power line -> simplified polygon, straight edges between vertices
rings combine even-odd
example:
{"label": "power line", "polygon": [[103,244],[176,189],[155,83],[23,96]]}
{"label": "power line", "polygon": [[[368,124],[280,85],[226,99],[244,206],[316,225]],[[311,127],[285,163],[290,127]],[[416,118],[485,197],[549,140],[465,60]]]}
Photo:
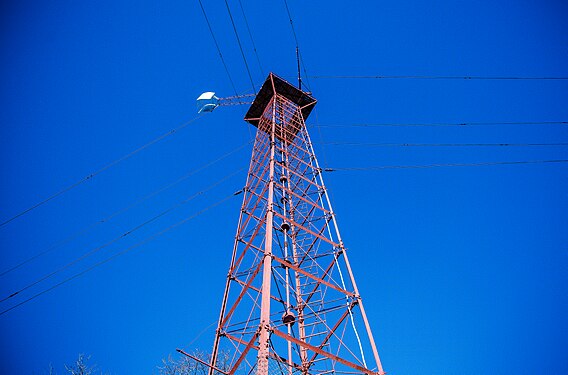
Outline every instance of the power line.
{"label": "power line", "polygon": [[226,72],[230,82],[235,94],[235,96],[238,96],[238,93],[229,71],[226,63],[221,52],[219,45],[215,36],[208,18],[204,8],[201,0],[198,0],[199,3],[203,14],[216,47],[220,57],[222,63]]}
{"label": "power line", "polygon": [[553,146],[568,146],[568,143],[372,143],[350,142],[326,142],[322,144],[337,146],[346,146],[369,147],[530,147]]}
{"label": "power line", "polygon": [[80,272],[75,274],[52,286],[11,307],[0,312],[0,316],[50,291],[55,289],[60,286],[79,277],[96,268],[132,250],[145,244],[171,230],[199,216],[209,210],[223,203],[233,197],[234,193],[199,211],[193,215],[186,218],[168,227],[161,231],[156,233],[137,243],[109,257]]}
{"label": "power line", "polygon": [[434,80],[438,79],[443,80],[568,80],[568,77],[544,77],[532,76],[534,77],[524,76],[431,76],[409,75],[363,75],[359,76],[351,75],[322,75],[318,76],[309,76],[314,79],[421,79]]}
{"label": "power line", "polygon": [[198,340],[201,336],[215,325],[219,323],[218,322],[217,320],[214,320],[206,327],[193,338],[189,343],[190,344],[185,345],[186,348],[189,347]]}
{"label": "power line", "polygon": [[225,0],[225,4],[228,12],[235,35],[238,43],[241,54],[243,58],[246,69],[252,86],[255,93],[257,92],[247,61],[242,46],[233,17],[228,3],[227,0]]}
{"label": "power line", "polygon": [[388,169],[420,169],[424,168],[447,167],[467,167],[482,166],[505,165],[532,164],[557,163],[566,163],[568,160],[538,160],[534,161],[521,161],[499,162],[464,163],[450,163],[438,164],[416,165],[393,165],[381,166],[359,167],[330,168],[324,168],[324,172],[349,171],[368,171]]}
{"label": "power line", "polygon": [[242,149],[251,142],[247,142],[247,143],[207,163],[179,178],[173,182],[162,187],[146,195],[127,206],[120,209],[93,224],[87,226],[80,229],[69,236],[53,245],[47,249],[23,261],[0,273],[0,277],[1,277],[13,271],[38,258],[55,250],[64,244],[82,235],[87,233],[96,227],[127,211],[132,208],[156,195],[178,184],[193,175],[209,167]]}
{"label": "power line", "polygon": [[532,121],[530,122],[470,122],[448,123],[370,123],[348,124],[318,124],[319,127],[336,128],[366,127],[433,127],[437,126],[444,127],[453,127],[480,126],[503,125],[567,125],[568,121]]}
{"label": "power line", "polygon": [[135,150],[115,160],[96,171],[76,182],[66,187],[52,195],[15,215],[8,219],[0,223],[0,227],[1,227],[20,217],[41,206],[58,197],[80,185],[90,180],[97,175],[118,164],[128,159],[141,151],[154,144],[186,127],[193,122],[200,118],[204,114],[201,114],[179,126],[163,134]]}
{"label": "power line", "polygon": [[[211,35],[213,39],[217,50],[232,87],[235,94],[235,97],[239,97],[239,94],[236,88],[226,63],[221,52],[220,47],[218,43],[209,20],[206,13],[201,0],[198,0],[203,14],[209,29]],[[256,96],[256,88],[253,81],[240,41],[234,22],[232,16],[230,9],[227,2],[225,1],[233,27],[245,64],[253,90]],[[253,140],[252,134],[250,128],[247,127],[251,141]],[[256,53],[256,48],[253,41],[253,45]],[[247,29],[248,27],[248,21],[247,23]],[[259,64],[260,64],[260,60],[258,60]],[[243,14],[244,16],[244,9]],[[246,16],[245,21],[246,23]],[[251,39],[252,41],[252,34]],[[242,4],[241,7],[242,10]],[[250,34],[250,28],[249,31]]]}
{"label": "power line", "polygon": [[171,212],[217,186],[228,179],[245,169],[242,168],[222,178],[206,188],[175,204],[149,219],[127,231],[112,240],[85,253],[84,254],[61,267],[23,287],[0,300],[0,303],[14,297],[22,292],[59,273],[79,262],[120,240]]}
{"label": "power line", "polygon": [[259,66],[260,71],[263,77],[264,77],[264,70],[261,63],[252,34],[249,25],[248,20],[245,13],[243,5],[241,0],[238,0],[239,4],[245,23],[248,32],[253,48],[254,53],[256,57],[257,62]]}
{"label": "power line", "polygon": [[160,218],[208,191],[233,176],[242,171],[245,168],[241,168],[217,181],[213,184],[204,189],[181,201],[163,211],[157,215],[127,231],[121,235],[102,245],[93,249],[70,262],[58,269],[40,278],[15,292],[4,298],[0,302],[3,302],[10,298],[14,297],[20,293],[55,275],[82,260],[105,248],[138,230]]}

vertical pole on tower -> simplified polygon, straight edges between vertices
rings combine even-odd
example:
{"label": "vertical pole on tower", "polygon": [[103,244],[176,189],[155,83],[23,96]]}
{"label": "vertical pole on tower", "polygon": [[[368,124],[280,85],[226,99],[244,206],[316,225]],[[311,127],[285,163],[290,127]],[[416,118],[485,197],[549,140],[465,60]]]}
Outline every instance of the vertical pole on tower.
{"label": "vertical pole on tower", "polygon": [[299,48],[300,47],[296,46],[297,68],[298,74],[298,86],[299,90],[302,90],[301,71],[300,66],[300,57]]}

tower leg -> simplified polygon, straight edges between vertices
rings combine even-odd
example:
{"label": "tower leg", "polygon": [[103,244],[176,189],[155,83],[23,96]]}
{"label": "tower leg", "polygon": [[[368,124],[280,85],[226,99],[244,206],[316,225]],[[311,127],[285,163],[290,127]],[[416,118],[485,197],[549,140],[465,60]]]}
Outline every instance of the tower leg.
{"label": "tower leg", "polygon": [[274,194],[275,150],[276,102],[273,102],[272,123],[270,147],[269,174],[269,183],[267,207],[266,220],[266,231],[264,252],[263,267],[262,289],[261,304],[259,346],[257,369],[257,375],[268,375],[268,361],[270,346],[270,308],[272,265],[273,220],[274,204]]}

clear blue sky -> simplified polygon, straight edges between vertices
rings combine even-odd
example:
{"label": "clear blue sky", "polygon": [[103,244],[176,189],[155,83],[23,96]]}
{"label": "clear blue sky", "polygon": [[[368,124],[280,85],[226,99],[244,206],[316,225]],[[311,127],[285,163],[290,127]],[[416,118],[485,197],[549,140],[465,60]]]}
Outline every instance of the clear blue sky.
{"label": "clear blue sky", "polygon": [[[386,371],[392,374],[568,374],[568,163],[329,172],[325,177]],[[233,93],[197,1],[32,1],[3,2],[0,8],[0,156],[0,221],[8,218],[196,116],[194,98],[210,89],[225,97]],[[176,347],[210,349],[228,267],[241,196],[237,196],[177,228],[1,316],[1,374],[41,374],[52,362],[58,369],[81,353],[91,354],[99,367],[113,374],[150,374]],[[308,75],[568,76],[568,6],[562,1],[424,1],[310,2],[288,0]],[[328,168],[567,159],[568,147],[363,147],[324,145],[330,142],[391,143],[568,143],[568,125],[500,125],[453,127],[323,127],[343,124],[568,121],[568,81],[380,80],[310,80],[310,87],[319,102],[308,122],[320,162]],[[246,107],[227,107],[218,110],[46,204],[0,228],[0,272],[41,251],[248,141],[250,133],[242,119]],[[250,144],[223,160],[18,269],[0,277],[0,297],[4,297],[134,227],[248,164]],[[242,1],[263,68],[292,80],[295,75],[294,43],[283,1]],[[0,304],[2,311],[243,188],[246,171],[241,171],[202,195],[49,279]],[[223,0],[204,3],[238,92],[252,90]],[[256,86],[263,82],[237,1],[229,0]]]}

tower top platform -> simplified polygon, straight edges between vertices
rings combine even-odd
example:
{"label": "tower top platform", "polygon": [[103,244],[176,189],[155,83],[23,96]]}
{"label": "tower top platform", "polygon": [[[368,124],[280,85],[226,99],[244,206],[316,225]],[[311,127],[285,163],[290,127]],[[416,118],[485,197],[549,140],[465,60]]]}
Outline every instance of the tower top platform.
{"label": "tower top platform", "polygon": [[294,86],[285,80],[272,73],[270,73],[256,96],[251,106],[245,116],[244,120],[257,127],[266,107],[274,95],[278,94],[286,98],[296,104],[300,108],[304,121],[305,121],[313,109],[317,101],[310,95]]}

